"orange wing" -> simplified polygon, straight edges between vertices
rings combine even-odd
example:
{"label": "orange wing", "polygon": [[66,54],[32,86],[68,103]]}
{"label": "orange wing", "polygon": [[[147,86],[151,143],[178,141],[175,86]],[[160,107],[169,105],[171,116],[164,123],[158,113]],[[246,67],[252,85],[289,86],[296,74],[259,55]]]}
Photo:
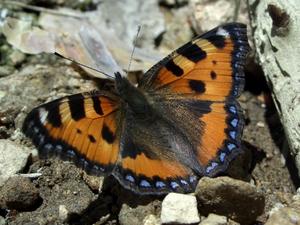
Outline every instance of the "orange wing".
{"label": "orange wing", "polygon": [[54,155],[66,160],[70,160],[87,171],[94,174],[101,174],[111,172],[118,157],[119,151],[119,139],[117,119],[118,103],[112,98],[96,92],[77,94],[62,98],[42,105],[32,110],[26,118],[23,127],[24,133],[31,138],[39,150],[40,155],[46,157]]}
{"label": "orange wing", "polygon": [[[198,118],[199,123],[192,124],[196,133],[197,131],[196,126],[201,127],[198,134],[197,152],[196,156],[204,172],[201,176],[206,175],[213,176],[226,170],[230,161],[241,151],[241,136],[243,125],[243,117],[238,103],[236,99],[240,94],[244,84],[244,74],[243,69],[249,48],[245,25],[236,23],[233,23],[218,27],[186,44],[167,57],[147,72],[139,84],[139,87],[157,95],[165,96],[165,101],[175,102],[180,100],[190,100],[197,101],[187,110],[191,113],[196,110],[201,113]],[[181,121],[186,121],[183,117]],[[196,109],[192,106],[197,105]]]}

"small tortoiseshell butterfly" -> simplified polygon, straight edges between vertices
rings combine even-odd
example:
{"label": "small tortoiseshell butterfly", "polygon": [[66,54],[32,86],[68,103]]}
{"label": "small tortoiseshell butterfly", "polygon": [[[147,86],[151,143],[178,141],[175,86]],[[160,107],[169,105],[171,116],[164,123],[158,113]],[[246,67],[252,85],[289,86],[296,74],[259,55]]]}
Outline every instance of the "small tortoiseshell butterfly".
{"label": "small tortoiseshell butterfly", "polygon": [[202,176],[214,176],[226,170],[229,164],[241,150],[241,136],[243,125],[243,120],[241,110],[236,98],[240,95],[244,82],[244,76],[243,69],[249,48],[245,25],[237,23],[230,23],[216,28],[184,45],[152,67],[141,79],[136,87],[116,71],[113,90],[101,90],[64,97],[37,107],[31,111],[25,120],[23,128],[24,133],[31,138],[39,150],[41,156],[58,156],[65,160],[70,160],[89,173],[98,175],[111,174],[126,188],[140,194],[158,194],[170,192],[193,192],[198,180]]}

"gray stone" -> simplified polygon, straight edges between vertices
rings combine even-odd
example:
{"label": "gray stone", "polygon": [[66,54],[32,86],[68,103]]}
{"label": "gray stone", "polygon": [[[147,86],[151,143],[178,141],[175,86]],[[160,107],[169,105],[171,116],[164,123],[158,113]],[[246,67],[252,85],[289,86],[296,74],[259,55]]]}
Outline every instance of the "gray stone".
{"label": "gray stone", "polygon": [[232,219],[242,224],[249,224],[255,221],[258,216],[264,212],[265,200],[264,195],[256,189],[256,187],[245,182],[227,177],[223,177],[213,178],[203,177],[199,182],[195,192],[198,199],[200,214],[207,215],[211,213],[215,213],[219,215],[223,215]]}
{"label": "gray stone", "polygon": [[142,224],[145,225],[160,225],[161,223],[160,224],[160,219],[155,216],[156,215],[151,214],[149,215],[147,215],[144,219]]}
{"label": "gray stone", "polygon": [[199,225],[227,225],[227,218],[225,216],[221,216],[216,214],[209,214],[207,218],[202,221],[201,222]]}
{"label": "gray stone", "polygon": [[30,151],[25,147],[20,146],[9,140],[0,139],[0,187],[4,184],[7,179],[19,172],[23,170],[27,163],[28,159],[30,156]]}
{"label": "gray stone", "polygon": [[130,206],[126,204],[123,204],[119,214],[119,221],[120,225],[140,225],[143,220],[146,224],[147,219],[149,223],[149,215],[155,215],[158,213],[157,211],[160,207],[161,202],[156,200],[149,203],[145,205]]}
{"label": "gray stone", "polygon": [[8,179],[3,186],[1,190],[0,199],[0,203],[2,208],[14,209],[20,211],[28,211],[33,210],[38,207],[41,202],[41,198],[40,198],[38,189],[34,186],[30,180],[30,179],[23,177],[19,176],[15,176]]}
{"label": "gray stone", "polygon": [[293,208],[289,207],[283,207],[276,210],[276,211],[271,214],[265,225],[272,225],[276,224],[285,225],[299,225],[300,223],[300,209]]}
{"label": "gray stone", "polygon": [[[238,9],[238,1],[232,0],[220,0],[216,1],[206,0],[191,0],[190,3],[193,12],[191,17],[194,29],[200,33],[207,31],[227,21],[233,21],[237,15],[237,21],[244,23],[249,24],[248,11],[246,1],[240,1],[240,6]],[[238,12],[236,15],[236,10]]]}
{"label": "gray stone", "polygon": [[6,225],[6,221],[1,215],[0,218],[0,225]]}
{"label": "gray stone", "polygon": [[4,66],[0,66],[0,77],[3,77],[11,75],[14,71],[14,67],[7,65],[2,65]]}
{"label": "gray stone", "polygon": [[169,193],[165,198],[162,203],[161,218],[161,223],[164,224],[192,224],[200,222],[200,219],[198,214],[197,203],[196,197],[191,195],[187,195],[175,193]]}
{"label": "gray stone", "polygon": [[[300,64],[298,58],[300,57],[299,50],[300,22],[298,18],[300,9],[299,0],[268,0],[262,1],[250,0],[248,1],[251,18],[251,25],[253,29],[256,57],[258,62],[262,67],[266,80],[271,88],[273,100],[275,105],[283,127],[286,139],[298,170],[300,176],[300,134],[299,130],[300,122],[300,78]],[[287,51],[291,57],[287,57]]]}
{"label": "gray stone", "polygon": [[300,223],[300,193],[298,188],[296,195],[293,196],[292,201],[291,203],[286,206],[280,203],[275,204],[275,206],[271,209],[269,213],[269,217],[266,223],[264,224],[269,225],[277,224],[284,225],[295,225],[295,224],[299,225]]}

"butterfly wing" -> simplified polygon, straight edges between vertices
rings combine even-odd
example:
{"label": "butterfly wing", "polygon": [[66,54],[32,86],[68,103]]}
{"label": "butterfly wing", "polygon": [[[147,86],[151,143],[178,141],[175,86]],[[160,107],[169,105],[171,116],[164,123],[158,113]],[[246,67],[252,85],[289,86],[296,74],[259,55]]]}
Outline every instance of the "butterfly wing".
{"label": "butterfly wing", "polygon": [[111,172],[118,157],[119,151],[118,116],[118,102],[111,96],[98,92],[89,92],[91,93],[77,94],[62,98],[39,106],[31,111],[25,119],[23,127],[23,132],[32,139],[34,144],[38,147],[40,156],[45,157],[54,155],[66,160],[72,161],[80,167],[93,174],[103,174]]}
{"label": "butterfly wing", "polygon": [[[135,126],[125,126],[127,131],[133,139],[130,143],[124,142],[121,146],[121,157],[114,175],[126,186],[140,193],[158,193],[162,191],[170,191],[189,192],[193,190],[195,176],[213,176],[226,170],[230,161],[241,151],[241,136],[243,124],[242,114],[236,98],[240,95],[244,82],[243,68],[249,48],[247,38],[245,25],[236,23],[221,26],[199,37],[181,47],[150,69],[139,82],[138,88],[145,92],[152,106],[160,116],[157,123],[143,125],[137,121]],[[152,146],[147,145],[142,141],[143,137],[147,139]],[[132,149],[136,149],[135,154],[128,154]]]}

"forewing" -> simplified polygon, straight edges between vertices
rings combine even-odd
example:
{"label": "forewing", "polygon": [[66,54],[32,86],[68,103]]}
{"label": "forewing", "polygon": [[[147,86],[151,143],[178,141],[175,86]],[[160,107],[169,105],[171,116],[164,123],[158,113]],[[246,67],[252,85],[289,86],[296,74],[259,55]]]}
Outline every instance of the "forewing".
{"label": "forewing", "polygon": [[58,156],[65,160],[70,160],[87,171],[94,174],[104,174],[110,172],[118,158],[119,150],[119,139],[117,119],[118,109],[118,102],[112,97],[107,96],[99,92],[91,92],[87,93],[71,95],[42,105],[32,110],[25,119],[23,127],[23,132],[32,139],[34,144],[38,147],[39,153],[41,157]]}

